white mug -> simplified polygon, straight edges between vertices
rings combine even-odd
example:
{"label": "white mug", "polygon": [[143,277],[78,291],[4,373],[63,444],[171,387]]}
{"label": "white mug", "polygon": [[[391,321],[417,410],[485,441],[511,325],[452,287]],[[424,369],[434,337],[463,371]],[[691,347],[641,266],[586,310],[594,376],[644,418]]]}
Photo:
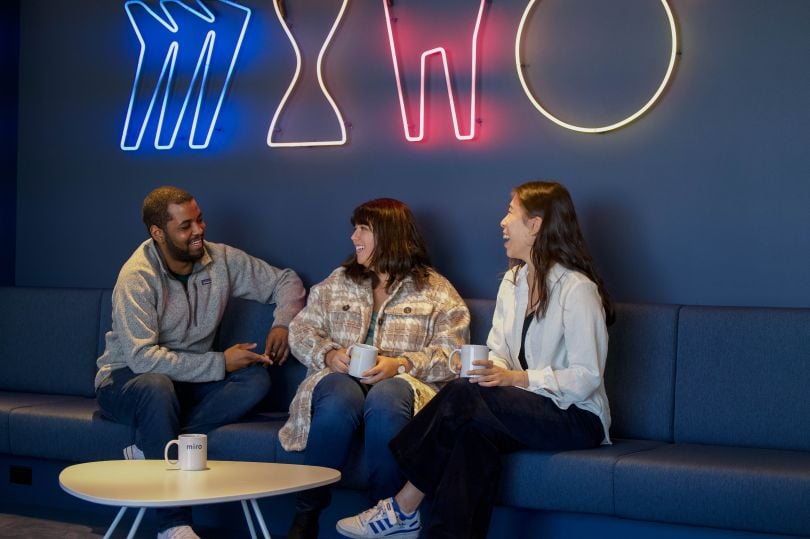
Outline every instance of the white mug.
{"label": "white mug", "polygon": [[364,344],[354,344],[347,349],[347,353],[350,357],[350,361],[348,373],[352,376],[360,379],[366,371],[376,366],[378,350],[376,347]]}
{"label": "white mug", "polygon": [[[194,471],[205,470],[207,467],[207,436],[204,434],[183,434],[178,436],[178,439],[169,441],[166,445],[164,451],[164,459],[167,465],[172,469],[178,469],[188,471]],[[169,448],[173,445],[177,445],[178,451],[178,460],[170,460],[168,456]]]}
{"label": "white mug", "polygon": [[[471,364],[475,360],[484,360],[488,359],[489,349],[483,345],[464,345],[459,349],[453,350],[448,358],[448,367],[454,374],[458,374],[462,377],[470,377],[469,371],[481,367]],[[460,371],[456,371],[453,367],[452,359],[455,354],[459,354],[461,365]]]}

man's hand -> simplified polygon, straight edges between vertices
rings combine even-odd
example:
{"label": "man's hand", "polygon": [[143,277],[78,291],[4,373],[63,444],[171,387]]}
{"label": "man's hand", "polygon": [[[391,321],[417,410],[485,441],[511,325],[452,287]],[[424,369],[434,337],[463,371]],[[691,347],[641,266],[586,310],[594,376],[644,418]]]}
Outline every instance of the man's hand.
{"label": "man's hand", "polygon": [[257,347],[256,343],[241,343],[232,346],[225,350],[224,355],[226,372],[230,373],[240,369],[248,367],[256,363],[273,364],[266,355],[257,354],[251,351]]}
{"label": "man's hand", "polygon": [[524,371],[514,371],[505,369],[496,365],[491,360],[488,359],[484,360],[474,360],[472,363],[475,368],[471,368],[469,372],[469,381],[485,387],[506,386],[515,386],[524,388],[528,388],[528,374]]}
{"label": "man's hand", "polygon": [[279,326],[270,329],[266,338],[265,355],[271,360],[270,364],[282,365],[286,360],[289,354],[288,333],[288,328]]}

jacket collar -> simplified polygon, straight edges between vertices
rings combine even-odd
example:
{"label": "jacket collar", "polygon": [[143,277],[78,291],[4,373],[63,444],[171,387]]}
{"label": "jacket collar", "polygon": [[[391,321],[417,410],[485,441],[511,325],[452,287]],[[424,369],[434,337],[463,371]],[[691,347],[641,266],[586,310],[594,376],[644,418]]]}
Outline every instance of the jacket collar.
{"label": "jacket collar", "polygon": [[[160,250],[157,246],[154,240],[151,238],[145,241],[145,248],[157,262],[162,272],[168,276],[172,276],[172,272],[169,270]],[[192,273],[193,274],[198,272],[213,262],[208,246],[208,242],[204,240],[203,242],[204,250],[203,256],[193,264]]]}

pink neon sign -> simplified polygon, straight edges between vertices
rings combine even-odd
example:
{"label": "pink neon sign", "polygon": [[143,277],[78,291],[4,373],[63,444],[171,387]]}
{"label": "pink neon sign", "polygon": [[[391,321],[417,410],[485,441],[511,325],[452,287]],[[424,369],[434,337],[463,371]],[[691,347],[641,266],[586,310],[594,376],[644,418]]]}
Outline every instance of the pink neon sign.
{"label": "pink neon sign", "polygon": [[408,141],[420,141],[424,139],[425,121],[425,86],[427,62],[431,56],[436,55],[440,58],[444,72],[451,114],[456,138],[460,140],[470,140],[475,137],[476,129],[475,113],[476,109],[476,84],[478,64],[478,48],[479,32],[484,11],[486,0],[481,0],[471,37],[470,100],[469,115],[466,122],[469,127],[467,131],[462,133],[460,125],[457,102],[453,92],[453,88],[448,61],[448,53],[446,47],[435,47],[422,52],[420,60],[420,81],[417,130],[417,134],[411,134],[407,102],[403,86],[401,67],[401,53],[397,48],[393,25],[393,21],[389,5],[389,0],[382,0],[384,8],[390,49],[396,81],[403,127],[405,136]]}

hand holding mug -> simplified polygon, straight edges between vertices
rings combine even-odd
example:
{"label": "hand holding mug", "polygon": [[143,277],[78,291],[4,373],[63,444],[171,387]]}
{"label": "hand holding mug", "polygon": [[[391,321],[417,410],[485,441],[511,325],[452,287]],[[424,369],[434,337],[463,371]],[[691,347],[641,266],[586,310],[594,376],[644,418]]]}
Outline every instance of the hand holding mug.
{"label": "hand holding mug", "polygon": [[507,386],[512,386],[528,388],[529,383],[527,371],[521,371],[509,370],[494,364],[492,360],[487,359],[473,361],[474,368],[470,372],[470,376],[469,381],[484,387]]}
{"label": "hand holding mug", "polygon": [[[475,376],[472,370],[474,365],[483,360],[487,360],[489,352],[488,347],[481,345],[471,345],[467,344],[458,349],[453,350],[448,358],[448,367],[454,374],[458,374],[461,378]],[[460,366],[460,370],[455,370],[453,359],[456,354],[459,354]]]}
{"label": "hand holding mug", "polygon": [[346,352],[350,357],[348,372],[351,376],[358,378],[364,377],[366,372],[373,368],[377,363],[377,359],[378,349],[373,346],[358,343],[350,346]]}
{"label": "hand holding mug", "polygon": [[350,358],[344,348],[330,350],[325,356],[324,359],[324,364],[334,372],[343,373],[348,373]]}

